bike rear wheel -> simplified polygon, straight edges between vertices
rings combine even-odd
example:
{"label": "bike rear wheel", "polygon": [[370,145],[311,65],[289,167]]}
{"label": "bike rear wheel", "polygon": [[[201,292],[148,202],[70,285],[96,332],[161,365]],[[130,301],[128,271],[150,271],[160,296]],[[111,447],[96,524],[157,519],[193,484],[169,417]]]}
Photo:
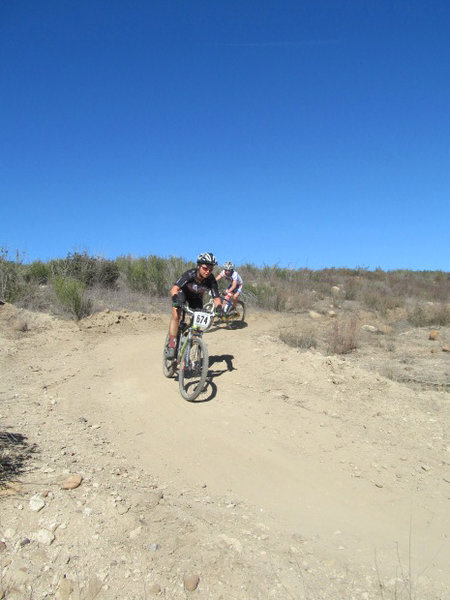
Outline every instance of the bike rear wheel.
{"label": "bike rear wheel", "polygon": [[168,345],[169,339],[169,334],[167,334],[164,346],[163,357],[163,372],[164,376],[169,378],[174,376],[176,369],[176,358],[171,359],[165,356],[165,352]]}
{"label": "bike rear wheel", "polygon": [[181,358],[179,372],[179,387],[182,397],[187,400],[192,401],[196,399],[204,389],[208,371],[208,353],[206,345],[201,338],[193,338]]}

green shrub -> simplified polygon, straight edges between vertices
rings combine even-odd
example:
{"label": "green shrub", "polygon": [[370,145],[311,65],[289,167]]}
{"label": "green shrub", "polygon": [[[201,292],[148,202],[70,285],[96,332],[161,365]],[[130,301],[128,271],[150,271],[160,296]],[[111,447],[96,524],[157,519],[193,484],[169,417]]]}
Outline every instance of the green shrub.
{"label": "green shrub", "polygon": [[98,259],[97,268],[96,282],[104,287],[110,288],[114,288],[120,275],[119,267],[116,261],[108,260]]}
{"label": "green shrub", "polygon": [[68,311],[78,320],[90,314],[92,310],[92,302],[85,297],[85,285],[76,279],[69,277],[57,277],[52,281],[54,290],[57,298],[63,308]]}
{"label": "green shrub", "polygon": [[158,295],[162,295],[168,292],[166,278],[166,262],[165,260],[154,255],[150,255],[148,259],[148,278],[150,286],[150,290]]}
{"label": "green shrub", "polygon": [[28,265],[24,266],[24,271],[23,275],[26,282],[40,284],[38,285],[47,284],[51,277],[51,269],[49,265],[44,263],[41,261],[35,261]]}
{"label": "green shrub", "polygon": [[114,288],[120,273],[118,264],[114,261],[89,256],[86,252],[81,253],[69,253],[65,259],[58,259],[50,261],[48,265],[48,269],[53,277],[68,277],[78,280],[86,286],[91,287],[97,284],[102,286]]}
{"label": "green shrub", "polygon": [[125,264],[124,272],[126,277],[126,281],[130,289],[134,291],[139,291],[148,292],[149,288],[149,284],[147,274],[147,270],[146,259],[141,258],[139,259],[131,260]]}
{"label": "green shrub", "polygon": [[16,261],[9,260],[8,255],[8,251],[6,248],[0,247],[0,299],[8,302],[12,302],[17,299],[20,295],[21,280],[20,275],[20,260],[18,254],[16,254]]}
{"label": "green shrub", "polygon": [[144,292],[159,296],[167,295],[170,288],[176,280],[189,266],[183,260],[172,257],[168,259],[164,259],[150,254],[148,258],[144,258],[134,259],[130,257],[121,257],[118,261],[120,270],[124,273],[127,284],[131,290],[136,291]]}

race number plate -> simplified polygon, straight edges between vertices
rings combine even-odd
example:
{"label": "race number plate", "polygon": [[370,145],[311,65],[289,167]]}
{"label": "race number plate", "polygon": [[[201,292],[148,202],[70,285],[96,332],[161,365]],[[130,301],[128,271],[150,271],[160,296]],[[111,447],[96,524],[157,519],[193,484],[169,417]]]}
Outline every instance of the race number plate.
{"label": "race number plate", "polygon": [[206,312],[195,312],[193,322],[194,326],[198,328],[203,330],[207,329],[210,323],[211,318],[211,314]]}

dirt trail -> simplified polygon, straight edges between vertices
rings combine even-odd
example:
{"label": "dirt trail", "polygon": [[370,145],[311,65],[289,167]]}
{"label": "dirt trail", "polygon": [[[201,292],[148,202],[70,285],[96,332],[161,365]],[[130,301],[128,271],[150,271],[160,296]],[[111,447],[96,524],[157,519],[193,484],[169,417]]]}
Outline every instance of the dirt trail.
{"label": "dirt trail", "polygon": [[[250,313],[247,327],[236,331],[217,329],[206,334],[211,366],[209,387],[199,401],[188,403],[181,398],[176,380],[162,377],[161,352],[167,325],[165,315],[139,319],[106,313],[85,321],[80,325],[48,329],[41,336],[47,343],[33,361],[46,390],[57,398],[57,412],[69,422],[85,419],[95,425],[126,460],[188,497],[202,489],[213,499],[235,507],[286,540],[301,540],[310,554],[317,553],[322,564],[343,566],[363,578],[371,578],[374,589],[379,577],[395,578],[402,569],[410,572],[416,589],[428,590],[429,598],[444,598],[450,589],[450,549],[448,392],[418,392],[356,367],[344,359],[290,349],[279,341],[277,333],[284,317],[272,314]],[[30,360],[39,338],[37,334],[15,349]],[[241,515],[235,512],[235,539],[242,540]],[[368,586],[355,598],[374,598],[378,595]],[[95,447],[85,449],[95,461]]]}

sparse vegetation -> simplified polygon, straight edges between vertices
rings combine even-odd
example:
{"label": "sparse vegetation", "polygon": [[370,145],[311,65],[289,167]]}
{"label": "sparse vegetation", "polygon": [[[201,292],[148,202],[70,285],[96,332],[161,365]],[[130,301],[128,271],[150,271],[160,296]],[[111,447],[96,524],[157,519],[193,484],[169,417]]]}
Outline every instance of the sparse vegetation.
{"label": "sparse vegetation", "polygon": [[285,330],[280,333],[280,338],[283,342],[292,347],[304,349],[316,348],[318,343],[317,338],[316,331],[312,327],[308,327],[301,330]]}
{"label": "sparse vegetation", "polygon": [[450,325],[450,305],[443,304],[430,304],[424,305],[418,304],[408,313],[408,321],[416,327],[431,326],[443,326]]}
{"label": "sparse vegetation", "polygon": [[[450,307],[446,303],[450,297],[450,273],[441,271],[369,270],[365,268],[291,269],[274,266],[257,267],[251,264],[237,266],[244,279],[245,300],[254,308],[297,314],[311,310],[326,316],[331,309],[335,312],[354,314],[365,309],[388,322],[401,313],[413,327],[446,325],[450,323]],[[17,251],[12,260],[7,248],[0,248],[0,298],[26,308],[58,313],[61,303],[76,319],[92,310],[98,310],[105,307],[104,299],[112,299],[116,308],[132,309],[138,306],[144,307],[166,301],[171,286],[181,273],[195,264],[178,257],[163,258],[150,254],[146,257],[122,256],[112,260],[91,256],[86,253],[70,253],[64,258],[26,263]],[[286,342],[297,347],[309,347],[317,344],[321,333],[316,329],[302,334],[286,330],[283,335]],[[340,346],[336,339],[343,334],[342,328],[350,328],[341,321],[333,324],[328,337],[336,340],[328,345],[330,349]],[[55,295],[49,292],[58,288],[59,300],[55,306]]]}
{"label": "sparse vegetation", "polygon": [[335,354],[346,354],[354,350],[358,347],[359,339],[359,331],[357,319],[354,317],[350,317],[332,323],[327,333],[328,352]]}

